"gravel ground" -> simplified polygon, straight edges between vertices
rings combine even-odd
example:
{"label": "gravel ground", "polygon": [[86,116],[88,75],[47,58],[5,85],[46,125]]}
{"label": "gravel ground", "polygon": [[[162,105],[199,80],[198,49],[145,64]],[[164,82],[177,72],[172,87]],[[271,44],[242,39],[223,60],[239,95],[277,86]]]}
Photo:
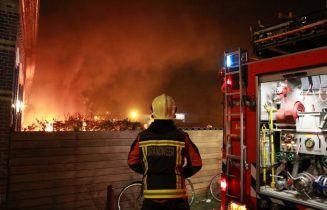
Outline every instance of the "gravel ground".
{"label": "gravel ground", "polygon": [[206,196],[202,196],[200,197],[196,197],[194,202],[191,207],[191,210],[220,210],[220,202],[216,201],[209,197],[208,199]]}

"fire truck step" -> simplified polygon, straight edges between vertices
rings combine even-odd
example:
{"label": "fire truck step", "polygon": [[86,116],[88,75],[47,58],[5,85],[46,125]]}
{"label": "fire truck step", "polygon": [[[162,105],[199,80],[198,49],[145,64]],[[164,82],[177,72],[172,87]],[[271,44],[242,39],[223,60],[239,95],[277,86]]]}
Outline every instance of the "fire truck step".
{"label": "fire truck step", "polygon": [[228,154],[226,155],[227,157],[228,158],[240,160],[240,156]]}
{"label": "fire truck step", "polygon": [[239,92],[229,92],[231,93],[226,93],[227,96],[234,95],[239,95],[241,93]]}
{"label": "fire truck step", "polygon": [[228,134],[229,137],[234,138],[240,138],[240,135],[238,134]]}
{"label": "fire truck step", "polygon": [[230,75],[239,74],[239,71],[235,71],[231,72],[226,72],[226,75]]}
{"label": "fire truck step", "polygon": [[233,113],[229,114],[224,115],[226,116],[240,116],[242,114],[238,113]]}
{"label": "fire truck step", "polygon": [[228,194],[226,194],[227,197],[237,199],[239,200],[240,198],[239,197]]}
{"label": "fire truck step", "polygon": [[226,174],[226,175],[228,178],[239,179],[241,177],[234,175],[230,174]]}

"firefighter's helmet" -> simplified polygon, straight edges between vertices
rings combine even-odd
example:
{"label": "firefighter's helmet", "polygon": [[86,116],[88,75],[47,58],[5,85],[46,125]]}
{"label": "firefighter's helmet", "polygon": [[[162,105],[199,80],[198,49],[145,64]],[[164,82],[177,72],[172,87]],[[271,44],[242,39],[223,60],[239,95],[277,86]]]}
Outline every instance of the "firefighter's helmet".
{"label": "firefighter's helmet", "polygon": [[165,94],[161,94],[163,95],[158,96],[153,100],[151,109],[152,111],[152,117],[155,119],[161,119],[165,120],[174,119],[177,109],[175,102],[173,98]]}

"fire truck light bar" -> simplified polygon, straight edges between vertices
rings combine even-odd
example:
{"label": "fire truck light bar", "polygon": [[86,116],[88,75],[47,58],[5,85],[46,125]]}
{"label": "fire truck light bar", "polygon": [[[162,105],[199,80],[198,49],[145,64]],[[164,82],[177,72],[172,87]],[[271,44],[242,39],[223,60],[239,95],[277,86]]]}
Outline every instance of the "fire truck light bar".
{"label": "fire truck light bar", "polygon": [[238,67],[239,63],[239,56],[237,52],[230,52],[232,53],[225,54],[224,66],[227,68],[231,68]]}
{"label": "fire truck light bar", "polygon": [[226,58],[226,67],[230,68],[232,65],[231,55],[227,55]]}

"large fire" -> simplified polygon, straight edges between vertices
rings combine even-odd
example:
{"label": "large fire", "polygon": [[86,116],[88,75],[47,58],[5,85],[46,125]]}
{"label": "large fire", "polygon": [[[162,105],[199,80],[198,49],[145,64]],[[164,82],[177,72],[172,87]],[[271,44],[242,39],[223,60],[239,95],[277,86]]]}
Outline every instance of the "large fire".
{"label": "large fire", "polygon": [[126,118],[127,119],[119,119],[109,118],[108,115],[88,115],[75,114],[71,115],[66,115],[64,120],[53,119],[47,120],[39,120],[37,119],[32,123],[24,127],[24,131],[42,131],[51,132],[56,131],[54,132],[65,131],[116,131],[131,130],[142,129],[143,127],[140,122]]}
{"label": "large fire", "polygon": [[[92,7],[79,1],[53,1],[49,0],[40,5],[39,27],[38,40],[36,51],[36,65],[32,84],[26,96],[26,107],[23,121],[25,127],[38,120],[50,122],[53,118],[63,122],[65,113],[105,113],[108,109],[118,119],[130,118],[134,121],[139,119],[140,114],[131,116],[126,111],[138,106],[138,113],[150,114],[150,105],[153,98],[163,93],[173,96],[179,105],[179,111],[197,114],[204,125],[218,121],[216,106],[219,103],[217,97],[216,76],[218,51],[221,51],[221,35],[218,22],[215,17],[218,13],[210,12],[211,17],[203,13],[204,9],[213,9],[208,5],[200,6],[196,3],[189,3],[149,2],[145,4],[131,1],[127,4],[111,1],[92,1]],[[213,107],[206,110],[202,107]]]}
{"label": "large fire", "polygon": [[[24,126],[30,125],[37,119],[50,122],[52,119],[65,120],[63,116],[67,113],[103,113],[107,110],[114,111],[118,119],[124,119],[125,111],[137,105],[140,113],[149,113],[149,105],[154,97],[163,93],[173,96],[177,102],[179,111],[197,115],[198,126],[210,124],[222,126],[223,113],[218,111],[222,97],[218,87],[217,70],[222,64],[223,51],[240,46],[249,48],[248,31],[244,30],[261,18],[270,18],[281,8],[294,8],[294,4],[282,1],[263,4],[259,0],[249,5],[245,0],[237,7],[233,7],[233,1],[156,1],[110,1],[96,0],[89,4],[79,0],[60,1],[54,0],[47,0],[40,3],[39,16],[25,10],[22,15],[28,20],[40,18],[38,23],[24,22],[29,45],[34,47],[38,27],[36,51],[25,60],[34,61],[27,64],[26,83],[29,87],[26,93],[26,107],[23,118]],[[313,1],[305,7],[297,5],[301,11],[304,8],[314,11],[322,7],[318,1]],[[39,0],[23,0],[27,10],[29,4],[33,2],[38,5]],[[230,21],[233,16],[241,21]],[[232,14],[242,14],[240,18]]]}

